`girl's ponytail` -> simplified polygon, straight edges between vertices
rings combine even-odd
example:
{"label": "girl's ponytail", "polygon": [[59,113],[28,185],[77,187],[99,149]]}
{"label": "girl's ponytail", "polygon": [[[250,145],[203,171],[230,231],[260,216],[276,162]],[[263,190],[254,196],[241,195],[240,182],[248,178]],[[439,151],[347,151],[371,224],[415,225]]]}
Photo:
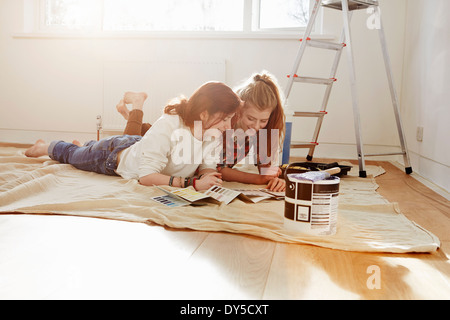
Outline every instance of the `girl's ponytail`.
{"label": "girl's ponytail", "polygon": [[178,115],[183,119],[185,118],[185,114],[187,103],[188,105],[188,100],[183,97],[172,100],[164,109],[164,113],[172,115]]}
{"label": "girl's ponytail", "polygon": [[181,98],[165,107],[164,113],[172,115],[178,115],[183,121],[186,126],[193,128],[194,126],[194,122],[200,120],[200,114],[205,111],[210,115],[220,114],[224,116],[235,113],[240,105],[241,101],[231,88],[220,82],[207,82],[195,91],[189,99]]}

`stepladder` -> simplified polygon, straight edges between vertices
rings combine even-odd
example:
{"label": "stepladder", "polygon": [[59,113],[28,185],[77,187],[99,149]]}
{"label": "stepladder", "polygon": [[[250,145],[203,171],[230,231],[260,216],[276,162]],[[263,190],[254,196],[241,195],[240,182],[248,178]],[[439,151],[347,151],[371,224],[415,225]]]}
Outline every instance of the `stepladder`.
{"label": "stepladder", "polygon": [[[286,111],[287,116],[285,142],[283,148],[283,163],[288,163],[291,148],[304,148],[309,150],[306,157],[308,161],[312,161],[316,147],[319,145],[319,135],[327,113],[327,109],[332,89],[337,80],[336,75],[343,51],[346,51],[348,63],[355,136],[360,177],[367,177],[365,162],[365,157],[402,155],[405,167],[405,172],[409,175],[412,171],[400,112],[399,101],[395,87],[394,79],[383,26],[378,0],[315,0],[307,26],[303,36],[300,40],[300,46],[287,82],[285,93],[288,104]],[[355,67],[351,29],[351,22],[354,10],[371,9],[378,21],[377,26],[387,77],[400,144],[400,152],[365,154],[361,126],[358,90]],[[342,11],[343,23],[343,29],[339,42],[333,42],[312,39],[312,32],[319,12],[322,8]],[[302,76],[299,68],[306,51],[309,47],[334,51],[335,53],[329,77],[323,78],[307,76]],[[324,86],[325,88],[321,105],[314,111],[303,111],[296,107],[290,105],[289,97],[297,85],[302,83]],[[316,118],[315,128],[311,140],[306,142],[292,141],[292,136],[295,129],[293,122],[294,118],[306,118]]]}

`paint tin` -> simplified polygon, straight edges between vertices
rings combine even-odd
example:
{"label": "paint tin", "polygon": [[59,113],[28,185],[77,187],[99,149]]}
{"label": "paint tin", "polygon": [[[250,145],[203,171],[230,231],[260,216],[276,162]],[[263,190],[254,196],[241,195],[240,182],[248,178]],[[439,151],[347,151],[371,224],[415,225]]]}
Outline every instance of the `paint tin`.
{"label": "paint tin", "polygon": [[285,214],[284,225],[286,229],[296,231],[310,235],[332,235],[336,233],[337,224],[338,206],[339,190],[340,178],[335,176],[329,177],[323,180],[313,181],[298,179],[296,174],[285,174],[286,184],[285,207]]}

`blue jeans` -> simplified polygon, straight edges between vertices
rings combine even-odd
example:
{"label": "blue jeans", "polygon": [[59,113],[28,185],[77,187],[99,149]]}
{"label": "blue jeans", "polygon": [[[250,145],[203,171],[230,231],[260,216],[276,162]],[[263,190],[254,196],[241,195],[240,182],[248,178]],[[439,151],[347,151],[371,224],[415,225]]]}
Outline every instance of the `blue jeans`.
{"label": "blue jeans", "polygon": [[48,148],[48,153],[51,159],[67,164],[71,164],[78,169],[93,172],[109,175],[118,175],[114,172],[117,168],[117,157],[119,152],[129,147],[142,139],[142,136],[134,136],[125,135],[121,136],[114,136],[97,141],[89,141],[84,146],[80,147],[73,144],[62,141],[53,141]]}

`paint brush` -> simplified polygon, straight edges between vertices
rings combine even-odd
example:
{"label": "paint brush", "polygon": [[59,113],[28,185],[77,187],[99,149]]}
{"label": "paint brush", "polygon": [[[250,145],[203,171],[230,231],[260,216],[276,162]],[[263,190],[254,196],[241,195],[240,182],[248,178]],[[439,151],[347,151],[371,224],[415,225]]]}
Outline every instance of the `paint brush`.
{"label": "paint brush", "polygon": [[288,177],[293,179],[300,180],[304,180],[314,182],[327,179],[333,174],[336,174],[340,172],[340,167],[335,167],[337,168],[332,168],[322,171],[311,171],[303,173],[297,174],[289,174]]}

